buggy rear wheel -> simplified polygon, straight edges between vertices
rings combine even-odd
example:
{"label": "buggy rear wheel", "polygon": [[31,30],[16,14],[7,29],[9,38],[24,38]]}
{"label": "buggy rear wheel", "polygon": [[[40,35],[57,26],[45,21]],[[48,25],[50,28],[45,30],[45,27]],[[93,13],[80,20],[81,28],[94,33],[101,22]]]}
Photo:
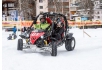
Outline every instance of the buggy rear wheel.
{"label": "buggy rear wheel", "polygon": [[65,42],[65,47],[67,51],[71,51],[74,50],[76,42],[75,43],[75,38],[73,36],[71,39],[67,39]]}
{"label": "buggy rear wheel", "polygon": [[23,40],[22,39],[18,39],[17,51],[18,50],[23,50]]}

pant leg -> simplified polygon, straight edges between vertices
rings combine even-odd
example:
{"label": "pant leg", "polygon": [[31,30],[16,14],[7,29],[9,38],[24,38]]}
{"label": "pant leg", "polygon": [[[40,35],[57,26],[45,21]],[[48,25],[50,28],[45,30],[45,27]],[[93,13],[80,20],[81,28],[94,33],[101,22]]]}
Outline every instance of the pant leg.
{"label": "pant leg", "polygon": [[59,34],[60,33],[56,34],[56,39],[59,40],[61,39],[61,35]]}

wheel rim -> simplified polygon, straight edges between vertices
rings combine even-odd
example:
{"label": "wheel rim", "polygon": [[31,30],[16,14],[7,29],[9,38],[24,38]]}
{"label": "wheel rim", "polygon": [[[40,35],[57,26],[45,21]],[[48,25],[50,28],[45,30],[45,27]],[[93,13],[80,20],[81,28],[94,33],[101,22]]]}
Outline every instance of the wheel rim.
{"label": "wheel rim", "polygon": [[74,47],[75,41],[73,39],[71,43],[72,49]]}

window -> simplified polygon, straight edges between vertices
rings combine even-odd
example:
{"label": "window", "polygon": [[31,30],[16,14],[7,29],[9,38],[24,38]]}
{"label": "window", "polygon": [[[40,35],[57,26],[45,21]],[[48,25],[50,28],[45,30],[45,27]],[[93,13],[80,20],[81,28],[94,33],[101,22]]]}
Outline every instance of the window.
{"label": "window", "polygon": [[69,2],[69,0],[63,0],[63,2]]}
{"label": "window", "polygon": [[51,1],[54,2],[54,0]]}
{"label": "window", "polygon": [[89,12],[86,14],[91,14]]}
{"label": "window", "polygon": [[50,8],[55,8],[55,6],[50,6]]}
{"label": "window", "polygon": [[101,12],[97,11],[96,10],[96,14],[99,14]]}
{"label": "window", "polygon": [[9,2],[8,7],[14,7],[14,4],[12,3],[10,3]]}
{"label": "window", "polygon": [[39,0],[40,3],[44,2],[42,1],[44,0]]}
{"label": "window", "polygon": [[69,8],[69,6],[62,6],[65,8]]}
{"label": "window", "polygon": [[[68,2],[68,0],[57,0],[57,2]],[[53,0],[53,1],[54,1],[55,0]]]}
{"label": "window", "polygon": [[57,2],[60,2],[60,0],[57,0]]}
{"label": "window", "polygon": [[43,6],[40,6],[40,9],[43,9]]}
{"label": "window", "polygon": [[102,9],[102,6],[100,6],[100,9]]}
{"label": "window", "polygon": [[97,5],[100,3],[97,1],[95,1],[94,4]]}
{"label": "window", "polygon": [[95,2],[94,2],[95,4],[97,3]]}
{"label": "window", "polygon": [[2,5],[5,7],[7,7],[7,4]]}
{"label": "window", "polygon": [[92,16],[92,19],[94,19],[94,16]]}
{"label": "window", "polygon": [[96,13],[99,14],[99,12]]}
{"label": "window", "polygon": [[97,17],[100,18],[100,16]]}

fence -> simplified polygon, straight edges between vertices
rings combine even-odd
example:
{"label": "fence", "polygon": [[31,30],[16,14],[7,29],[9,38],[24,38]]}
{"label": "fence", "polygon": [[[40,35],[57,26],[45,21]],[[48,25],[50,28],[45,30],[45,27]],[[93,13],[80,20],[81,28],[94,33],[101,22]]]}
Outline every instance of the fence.
{"label": "fence", "polygon": [[[2,26],[5,27],[11,27],[16,26],[20,27],[24,26],[27,27],[31,26],[31,25],[33,21],[2,21]],[[68,20],[69,27],[70,26],[79,26],[79,27],[84,25],[85,26],[89,26],[98,25],[102,25],[102,22],[101,21],[97,21],[91,22],[93,21],[87,21],[77,22]],[[36,22],[39,23],[39,22],[40,21]]]}

